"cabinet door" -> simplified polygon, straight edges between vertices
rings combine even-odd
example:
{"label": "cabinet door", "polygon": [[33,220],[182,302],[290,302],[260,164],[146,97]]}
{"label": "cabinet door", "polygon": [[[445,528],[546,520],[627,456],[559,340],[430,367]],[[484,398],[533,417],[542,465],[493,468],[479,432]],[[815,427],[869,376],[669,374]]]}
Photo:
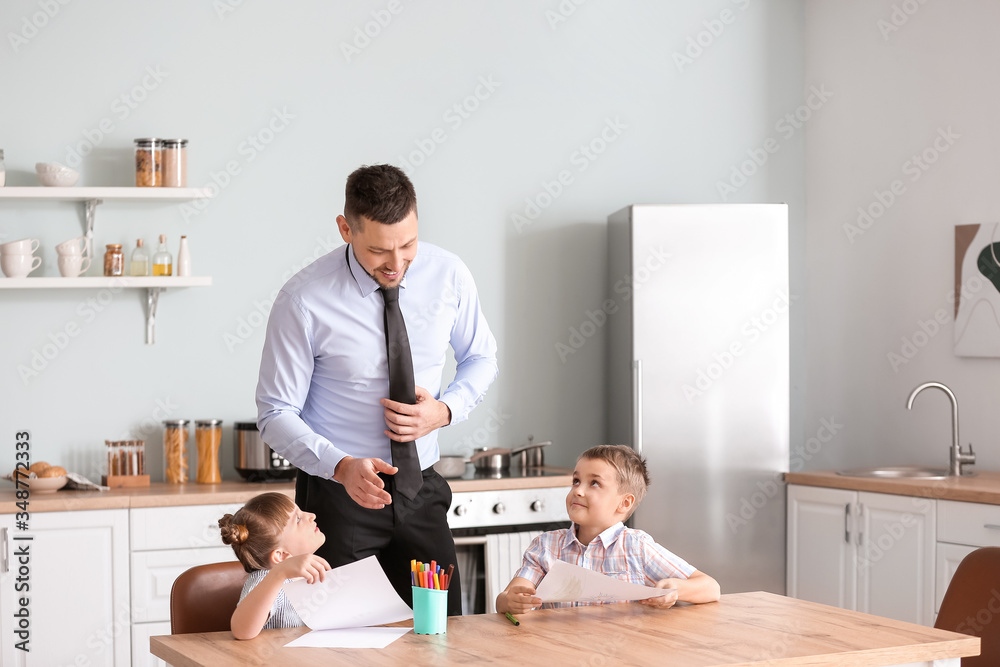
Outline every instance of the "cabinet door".
{"label": "cabinet door", "polygon": [[[126,666],[130,664],[130,624],[128,602],[129,581],[128,574],[127,510],[113,510],[31,513],[28,531],[8,532],[5,548],[10,556],[7,577],[20,576],[16,548],[28,545],[28,591],[30,618],[30,651],[28,663],[32,665],[57,665]],[[17,652],[8,652],[8,644],[14,636],[12,623],[15,604],[13,582],[8,577],[2,587],[2,620],[3,664],[19,664]],[[31,541],[14,541],[14,537],[31,537]]]}
{"label": "cabinet door", "polygon": [[859,492],[860,537],[857,558],[858,582],[858,611],[919,624],[932,625],[934,616],[934,562],[936,531],[936,514],[935,501],[928,498]]}
{"label": "cabinet door", "polygon": [[968,555],[980,547],[945,543],[938,542],[936,546],[935,609],[935,615],[939,612],[944,595],[961,561]]}
{"label": "cabinet door", "polygon": [[236,560],[233,550],[229,545],[215,548],[171,550],[138,552],[132,554],[131,586],[132,594],[132,615],[131,619],[133,623],[144,623],[170,620],[170,596],[174,581],[189,568],[210,563],[216,563]]}
{"label": "cabinet door", "polygon": [[852,504],[856,501],[857,493],[852,491],[795,485],[788,485],[787,594],[792,597],[854,610],[856,602],[857,571],[855,567],[855,546],[852,541],[853,527]]}

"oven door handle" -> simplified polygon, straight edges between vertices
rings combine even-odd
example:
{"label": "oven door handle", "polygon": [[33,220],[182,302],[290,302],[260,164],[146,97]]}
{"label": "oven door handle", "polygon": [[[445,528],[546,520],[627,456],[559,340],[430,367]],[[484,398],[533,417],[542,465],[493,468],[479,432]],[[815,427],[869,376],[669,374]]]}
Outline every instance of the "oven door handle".
{"label": "oven door handle", "polygon": [[469,545],[485,545],[487,541],[485,534],[476,536],[455,537],[454,542],[456,546]]}

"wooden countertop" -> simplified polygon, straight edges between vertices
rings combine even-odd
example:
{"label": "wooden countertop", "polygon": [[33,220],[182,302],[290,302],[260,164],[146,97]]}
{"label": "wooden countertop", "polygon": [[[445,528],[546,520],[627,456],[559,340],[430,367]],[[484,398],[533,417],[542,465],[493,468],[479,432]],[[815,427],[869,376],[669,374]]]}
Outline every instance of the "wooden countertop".
{"label": "wooden countertop", "polygon": [[[285,644],[308,631],[304,628],[266,630],[253,640],[239,642],[228,632],[150,637],[151,652],[176,667],[265,664],[277,667],[324,664],[402,665],[534,664],[541,665],[590,664],[599,657],[602,664],[633,664],[696,667],[724,665],[845,666],[857,667],[895,665],[978,655],[980,642],[978,638],[761,592],[724,595],[719,603],[678,606],[668,610],[655,610],[636,603],[535,611],[520,617],[521,626],[515,627],[499,614],[468,616],[449,618],[447,634],[426,636],[407,633],[384,649],[282,648]],[[412,626],[410,621],[393,625]]]}
{"label": "wooden countertop", "polygon": [[786,483],[902,495],[1000,505],[1000,472],[982,471],[971,476],[951,477],[941,480],[899,479],[883,479],[841,476],[832,471],[818,471],[814,472],[790,472],[785,474]]}
{"label": "wooden countertop", "polygon": [[[294,482],[268,483],[250,483],[239,481],[225,481],[219,484],[200,484],[192,482],[185,484],[154,483],[147,487],[119,488],[103,491],[60,490],[54,493],[31,493],[29,499],[29,512],[114,509],[238,503],[243,503],[262,492],[275,491],[294,497]],[[530,477],[519,477],[496,479],[448,480],[452,490],[456,492],[555,487],[569,487],[572,482],[572,472],[558,468],[545,468],[546,471],[561,473],[557,475]],[[0,514],[17,513],[14,483],[10,482],[0,493]]]}

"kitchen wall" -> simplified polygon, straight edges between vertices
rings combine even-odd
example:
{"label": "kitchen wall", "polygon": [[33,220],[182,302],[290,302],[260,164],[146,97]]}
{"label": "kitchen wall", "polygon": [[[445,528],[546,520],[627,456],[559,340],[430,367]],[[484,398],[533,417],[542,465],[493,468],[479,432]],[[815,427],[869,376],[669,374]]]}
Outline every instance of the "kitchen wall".
{"label": "kitchen wall", "polygon": [[[175,255],[180,234],[189,237],[195,275],[212,275],[212,287],[171,290],[160,296],[155,346],[144,345],[144,292],[13,290],[0,292],[0,444],[24,428],[32,431],[34,455],[97,478],[104,439],[143,437],[159,450],[162,418],[225,419],[224,475],[231,479],[231,423],[255,418],[254,392],[267,312],[275,292],[293,272],[341,244],[333,218],[342,211],[344,178],[361,163],[392,162],[405,168],[417,186],[422,238],[458,253],[471,266],[500,349],[500,377],[470,420],[441,432],[444,452],[463,452],[473,445],[516,446],[529,436],[556,441],[547,460],[568,465],[581,450],[604,441],[605,337],[598,314],[606,295],[606,216],[631,203],[788,202],[791,209],[793,377],[793,443],[829,414],[850,424],[838,441],[861,437],[861,393],[871,380],[861,372],[815,403],[803,423],[805,363],[804,132],[812,132],[834,159],[858,142],[873,156],[851,174],[851,189],[819,190],[832,166],[813,159],[814,229],[830,229],[831,243],[809,245],[815,295],[848,306],[838,255],[860,266],[857,251],[868,253],[875,280],[855,281],[899,310],[900,294],[910,306],[878,343],[864,328],[890,326],[883,318],[834,318],[846,331],[817,333],[817,342],[857,335],[856,345],[810,361],[816,381],[835,380],[822,371],[875,365],[856,354],[861,344],[874,345],[877,360],[944,296],[949,261],[941,240],[927,239],[919,270],[897,276],[876,263],[878,238],[902,232],[903,223],[886,222],[853,246],[844,242],[838,225],[912,148],[921,148],[940,124],[953,123],[966,136],[943,166],[980,144],[957,116],[927,114],[905,134],[894,119],[892,143],[874,141],[871,101],[852,97],[853,79],[874,82],[874,71],[824,61],[823,54],[856,58],[849,49],[808,46],[817,72],[803,75],[803,5],[793,0],[427,2],[404,0],[281,3],[181,0],[171,2],[10,0],[0,5],[0,87],[4,98],[0,135],[10,185],[34,185],[33,163],[54,160],[78,167],[82,186],[131,184],[132,138],[152,136],[189,138],[189,184],[219,190],[207,207],[107,202],[97,208],[96,241],[133,247],[165,233]],[[0,201],[0,240],[40,237],[44,263],[36,275],[58,276],[54,246],[83,230],[80,204]],[[847,19],[876,11],[827,4],[810,7],[870,41],[864,52],[891,72],[892,49]],[[832,140],[864,114],[867,131],[840,146]],[[896,407],[911,381],[883,372],[899,389],[878,394]],[[802,80],[833,87],[836,97],[819,103]],[[922,379],[933,349],[900,373]],[[954,214],[926,221],[944,239]],[[895,43],[912,45],[926,29],[908,27]],[[943,189],[946,170],[935,168],[925,181]],[[925,398],[936,429],[945,412]],[[929,190],[914,191],[908,208],[931,198]],[[927,98],[945,113],[942,91],[928,91]],[[823,44],[835,39],[833,28],[812,31]],[[905,422],[918,435],[923,414]],[[867,172],[883,163],[885,176]]]}
{"label": "kitchen wall", "polygon": [[792,455],[792,468],[826,468],[858,465],[929,464],[947,466],[951,434],[951,405],[943,392],[928,389],[917,398],[912,411],[906,411],[906,398],[918,384],[934,380],[950,386],[959,400],[961,441],[975,444],[980,470],[1000,468],[1000,449],[996,444],[999,359],[959,357],[953,353],[954,313],[954,225],[998,222],[1000,208],[995,187],[999,169],[996,155],[1000,94],[994,80],[1000,52],[995,36],[1000,17],[1000,4],[986,0],[922,1],[827,0],[805,3],[806,86],[826,87],[833,95],[820,116],[806,127],[807,387],[804,449]]}

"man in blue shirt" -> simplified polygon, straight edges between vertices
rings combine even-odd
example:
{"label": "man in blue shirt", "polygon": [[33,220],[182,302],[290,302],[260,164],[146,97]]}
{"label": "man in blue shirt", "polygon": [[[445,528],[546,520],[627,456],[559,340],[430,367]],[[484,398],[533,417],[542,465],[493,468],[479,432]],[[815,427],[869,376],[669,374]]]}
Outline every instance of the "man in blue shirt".
{"label": "man in blue shirt", "polygon": [[[449,485],[431,467],[439,458],[437,429],[466,419],[497,375],[496,343],[483,314],[471,272],[456,255],[417,239],[417,208],[414,187],[404,172],[390,165],[363,166],[348,177],[344,213],[336,219],[346,246],[330,252],[292,277],[279,292],[270,313],[257,387],[258,425],[264,442],[298,468],[296,502],[303,510],[314,513],[327,541],[317,553],[335,567],[375,554],[400,596],[411,602],[410,560],[455,564],[455,548],[446,520],[452,497]],[[409,340],[416,394],[415,405],[389,400],[389,372],[382,288],[395,288]],[[390,440],[415,446],[423,483],[413,499],[395,491]],[[441,392],[442,374],[449,346],[453,349],[457,364],[455,379]],[[461,614],[460,582],[457,568],[449,589],[449,614]]]}

